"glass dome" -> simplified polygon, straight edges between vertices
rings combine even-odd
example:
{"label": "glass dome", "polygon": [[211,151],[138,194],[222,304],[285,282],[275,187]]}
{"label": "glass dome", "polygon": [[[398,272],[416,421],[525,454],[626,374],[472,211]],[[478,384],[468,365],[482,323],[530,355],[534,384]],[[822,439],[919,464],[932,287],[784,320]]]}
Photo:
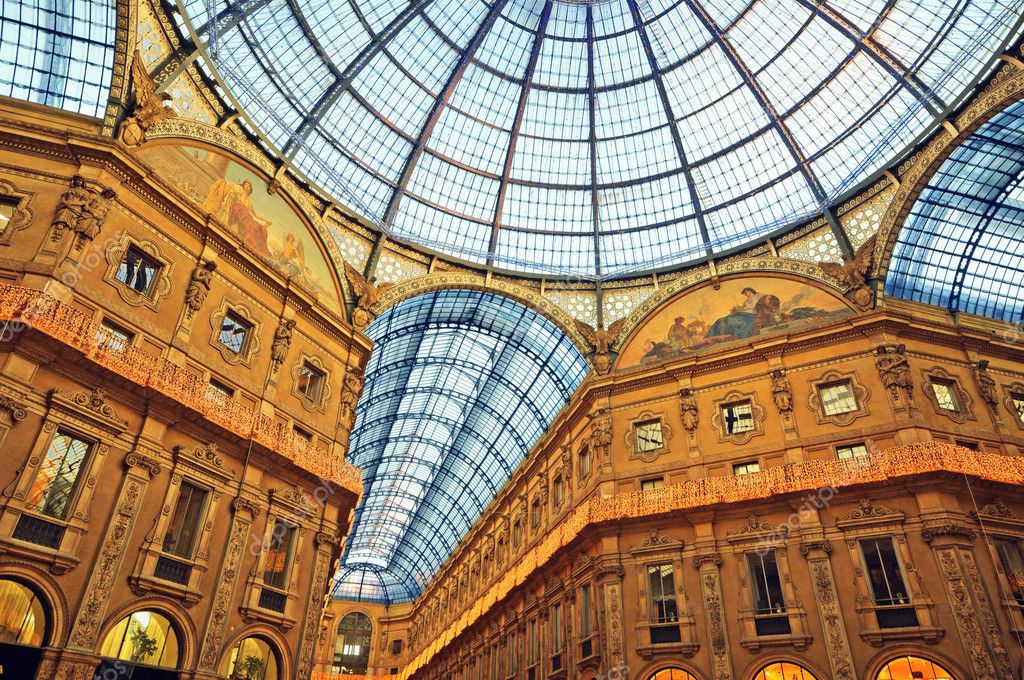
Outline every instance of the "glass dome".
{"label": "glass dome", "polygon": [[254,128],[293,168],[394,237],[473,263],[525,273],[604,279],[683,264],[751,242],[820,212],[896,157],[947,114],[988,70],[1020,19],[1018,0],[347,0],[178,0],[186,25],[220,81]]}

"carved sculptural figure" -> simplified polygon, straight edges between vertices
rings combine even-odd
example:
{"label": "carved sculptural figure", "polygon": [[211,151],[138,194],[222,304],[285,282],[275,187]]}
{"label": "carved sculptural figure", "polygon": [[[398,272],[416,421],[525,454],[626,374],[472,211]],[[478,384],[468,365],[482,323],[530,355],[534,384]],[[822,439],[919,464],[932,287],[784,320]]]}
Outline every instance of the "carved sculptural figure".
{"label": "carved sculptural figure", "polygon": [[66,232],[76,230],[79,220],[93,194],[86,188],[84,179],[76,174],[71,181],[71,187],[62,194],[59,201],[53,218],[51,238],[55,241],[60,240]]}
{"label": "carved sculptural figure", "polygon": [[610,413],[608,408],[599,408],[593,417],[591,426],[590,441],[591,448],[599,455],[607,456],[612,440],[612,423]]}
{"label": "carved sculptural figure", "polygon": [[997,390],[997,383],[988,372],[989,360],[981,360],[977,362],[975,370],[976,380],[981,394],[985,402],[993,409],[997,408],[999,402]]}
{"label": "carved sculptural figure", "polygon": [[356,406],[357,402],[363,387],[363,376],[360,370],[356,367],[350,367],[346,373],[343,382],[341,397],[340,422],[349,430],[355,422]]}
{"label": "carved sculptural figure", "polygon": [[607,330],[597,329],[582,321],[574,319],[574,323],[577,329],[594,349],[594,364],[599,374],[605,374],[611,366],[611,348],[626,319],[622,318],[613,323]]}
{"label": "carved sculptural figure", "polygon": [[112,189],[107,188],[98,194],[93,194],[89,201],[84,207],[77,222],[71,229],[78,234],[76,248],[80,249],[85,243],[93,240],[98,236],[109,213],[115,193]]}
{"label": "carved sculptural figure", "polygon": [[771,372],[771,387],[773,395],[773,400],[778,411],[783,414],[787,414],[791,412],[793,407],[792,400],[792,391],[781,370],[776,370]]}
{"label": "carved sculptural figure", "polygon": [[285,359],[290,346],[294,330],[296,323],[294,319],[290,319],[281,322],[275,331],[274,338],[271,345],[271,359],[275,367],[279,367]]}
{"label": "carved sculptural figure", "polygon": [[200,310],[210,290],[211,282],[213,273],[216,269],[216,263],[212,261],[207,261],[193,270],[190,282],[186,290],[185,299],[187,310],[187,315],[190,317]]}
{"label": "carved sculptural figure", "polygon": [[680,390],[680,409],[682,421],[685,429],[691,434],[696,430],[698,423],[698,407],[692,389],[688,388],[684,388]]}
{"label": "carved sculptural figure", "polygon": [[913,390],[913,380],[909,362],[905,354],[905,346],[901,344],[893,346],[883,346],[879,348],[876,360],[876,367],[883,383],[893,399],[900,399],[901,395],[909,403],[914,403]]}
{"label": "carved sculptural figure", "polygon": [[368,281],[352,266],[346,263],[345,268],[346,277],[356,298],[356,306],[352,314],[352,322],[358,331],[369,325],[372,318],[371,308],[380,298],[382,293],[393,285],[392,283],[376,284],[376,277],[371,277]]}
{"label": "carved sculptural figure", "polygon": [[874,248],[876,244],[876,236],[872,236],[858,248],[853,258],[849,259],[844,256],[844,264],[819,262],[818,266],[825,272],[846,283],[849,288],[849,295],[856,304],[862,307],[866,307],[870,305],[874,297],[870,287],[867,283],[867,277],[872,265]]}

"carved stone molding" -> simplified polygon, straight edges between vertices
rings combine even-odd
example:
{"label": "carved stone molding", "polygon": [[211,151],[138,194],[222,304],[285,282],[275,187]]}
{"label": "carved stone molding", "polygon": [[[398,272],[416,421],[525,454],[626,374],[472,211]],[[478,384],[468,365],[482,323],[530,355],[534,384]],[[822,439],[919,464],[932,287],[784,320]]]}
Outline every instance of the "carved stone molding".
{"label": "carved stone molding", "polygon": [[760,540],[767,539],[784,540],[788,535],[788,527],[784,524],[773,524],[766,522],[755,514],[751,514],[741,526],[726,533],[727,540],[731,542],[750,540]]}
{"label": "carved stone molding", "polygon": [[1010,508],[1006,506],[1001,498],[997,498],[985,505],[978,511],[971,511],[972,516],[984,519],[1013,520],[1020,520],[1024,521],[1024,517]]}
{"label": "carved stone molding", "polygon": [[[942,415],[959,424],[963,424],[966,420],[975,420],[973,409],[973,400],[967,392],[962,388],[959,378],[938,366],[921,369],[924,380],[923,391],[937,414]],[[939,403],[934,390],[932,386],[933,382],[940,382],[949,385],[954,394],[957,410],[944,409]]]}
{"label": "carved stone molding", "polygon": [[939,524],[931,525],[924,528],[921,532],[921,536],[924,541],[929,543],[938,538],[942,537],[963,540],[969,542],[974,542],[976,535],[974,531],[960,524],[951,522],[947,522]]}
{"label": "carved stone molding", "polygon": [[692,557],[692,563],[695,568],[700,569],[706,564],[710,564],[717,568],[722,564],[723,559],[720,553],[716,552],[699,552]]}
{"label": "carved stone molding", "polygon": [[1018,409],[1014,402],[1016,394],[1024,398],[1024,383],[1020,382],[1016,382],[1003,386],[1004,393],[1003,404],[1011,416],[1012,420],[1020,430],[1024,430],[1024,415]]}
{"label": "carved stone molding", "polygon": [[959,549],[951,547],[937,550],[936,554],[951,609],[973,672],[971,676],[977,680],[994,680],[1012,676],[1012,672],[1008,675],[999,674],[988,651],[988,647],[972,594],[961,570],[960,557],[962,553]]}
{"label": "carved stone molding", "polygon": [[[172,275],[174,265],[172,260],[163,256],[158,246],[153,241],[137,239],[123,232],[120,240],[111,244],[103,254],[108,265],[102,279],[113,287],[124,302],[133,306],[142,306],[157,310],[162,300],[170,296]],[[133,246],[154,260],[159,266],[146,292],[141,292],[116,278],[128,248]]]}
{"label": "carved stone molding", "polygon": [[227,466],[215,443],[208,443],[204,445],[194,447],[178,445],[173,448],[176,462],[185,463],[191,466],[197,466],[207,473],[219,478],[230,479],[236,477],[236,471]]}
{"label": "carved stone molding", "polygon": [[841,528],[851,528],[862,525],[895,522],[902,523],[905,518],[904,513],[890,509],[882,505],[874,504],[869,498],[860,498],[857,507],[845,515],[837,519],[836,523]]}
{"label": "carved stone molding", "polygon": [[28,413],[27,409],[21,401],[7,395],[0,395],[0,412],[7,414],[8,422],[12,425],[18,422],[24,421]]}
{"label": "carved stone molding", "polygon": [[725,619],[725,614],[719,576],[717,569],[701,569],[701,590],[704,606],[710,647],[712,671],[714,680],[732,680],[733,675],[731,658]]}
{"label": "carved stone molding", "polygon": [[[210,316],[210,323],[212,331],[210,338],[210,345],[214,347],[228,364],[251,366],[253,358],[259,353],[262,345],[260,337],[262,330],[262,325],[248,307],[242,304],[231,303],[225,297],[220,305]],[[236,352],[219,341],[221,327],[229,311],[238,315],[251,326],[240,352]]]}
{"label": "carved stone molding", "polygon": [[[808,405],[816,415],[818,424],[832,424],[838,426],[847,426],[853,423],[858,418],[869,415],[870,390],[859,382],[856,372],[844,372],[836,370],[829,370],[818,377],[809,381],[809,388]],[[856,401],[856,409],[845,413],[828,415],[825,411],[820,392],[822,388],[831,384],[841,383],[845,381],[849,382]]]}
{"label": "carved stone molding", "polygon": [[[325,406],[334,391],[331,385],[331,373],[327,367],[327,363],[320,357],[302,352],[297,362],[293,364],[290,372],[292,380],[291,393],[302,405],[305,410],[312,412],[323,412]],[[312,399],[299,389],[301,370],[306,363],[312,366],[323,374],[321,387],[316,398]]]}
{"label": "carved stone molding", "polygon": [[629,547],[628,551],[634,555],[639,554],[660,551],[681,551],[684,546],[683,541],[667,536],[661,534],[659,529],[656,527],[651,529],[648,535],[643,539],[637,543]]}
{"label": "carved stone molding", "polygon": [[151,478],[157,476],[161,471],[161,463],[156,459],[135,451],[128,453],[124,460],[125,467],[129,469],[136,467],[143,471]]}
{"label": "carved stone molding", "polygon": [[128,425],[128,421],[120,417],[111,405],[107,403],[107,393],[105,389],[97,387],[87,392],[68,394],[56,389],[50,391],[49,397],[52,404],[61,405],[86,417],[110,430],[117,432],[123,431]]}
{"label": "carved stone molding", "polygon": [[0,181],[0,204],[10,205],[13,213],[10,217],[0,233],[0,245],[10,245],[12,238],[16,232],[29,226],[33,219],[33,214],[29,206],[34,194],[21,192],[11,183],[4,181]]}
{"label": "carved stone molding", "polygon": [[[757,403],[754,392],[742,392],[734,390],[714,402],[714,411],[710,419],[711,425],[717,437],[720,442],[730,442],[737,445],[747,444],[753,437],[765,434],[763,424],[766,416],[765,409]],[[723,407],[732,404],[745,401],[749,401],[751,407],[752,421],[753,428],[742,432],[729,433],[723,420]]]}
{"label": "carved stone molding", "polygon": [[[624,435],[624,442],[628,451],[630,460],[639,460],[650,463],[669,451],[669,443],[673,434],[673,428],[667,423],[663,413],[656,413],[652,411],[643,411],[630,421],[629,425]],[[648,450],[641,450],[636,434],[637,426],[649,422],[659,422],[662,439],[661,446]]]}
{"label": "carved stone molding", "polygon": [[[826,649],[834,680],[856,680],[847,634],[831,567],[827,555],[830,546],[820,558],[812,560],[810,566],[815,597],[822,625]],[[802,544],[801,553],[807,555]],[[830,545],[825,540],[824,545]]]}
{"label": "carved stone molding", "polygon": [[201,670],[215,671],[219,659],[241,567],[241,562],[252,522],[249,513],[236,511],[250,502],[237,497],[234,502],[235,513],[221,564],[221,569],[211,603],[211,608],[198,665]]}

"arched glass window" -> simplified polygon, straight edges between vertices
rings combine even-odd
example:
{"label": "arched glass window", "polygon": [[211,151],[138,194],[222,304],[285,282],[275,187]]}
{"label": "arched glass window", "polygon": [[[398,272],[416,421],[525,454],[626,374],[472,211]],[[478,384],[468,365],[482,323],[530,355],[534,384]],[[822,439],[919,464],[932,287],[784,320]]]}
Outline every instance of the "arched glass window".
{"label": "arched glass window", "polygon": [[675,668],[666,668],[668,669],[663,669],[650,676],[649,680],[699,680],[696,676],[684,670]]}
{"label": "arched glass window", "polygon": [[47,624],[46,613],[40,600],[30,588],[18,582],[6,579],[0,579],[0,643],[41,646],[45,636]]}
{"label": "arched glass window", "polygon": [[268,642],[262,638],[256,637],[247,637],[240,640],[233,648],[227,660],[226,672],[229,680],[279,680],[279,666],[276,652]]}
{"label": "arched glass window", "polygon": [[887,663],[876,676],[877,680],[956,680],[952,674],[939,665],[927,659],[911,656],[902,656]]}
{"label": "arched glass window", "polygon": [[797,664],[789,662],[776,662],[766,666],[755,676],[753,680],[819,680],[810,671]]}
{"label": "arched glass window", "polygon": [[169,668],[177,668],[179,664],[179,645],[176,633],[168,618],[156,611],[142,610],[133,613],[119,621],[107,635],[101,648],[100,656],[110,659],[116,659],[134,664]]}
{"label": "arched glass window", "polygon": [[339,622],[334,658],[335,671],[344,674],[365,674],[368,666],[372,629],[371,620],[365,615],[358,612],[350,612]]}

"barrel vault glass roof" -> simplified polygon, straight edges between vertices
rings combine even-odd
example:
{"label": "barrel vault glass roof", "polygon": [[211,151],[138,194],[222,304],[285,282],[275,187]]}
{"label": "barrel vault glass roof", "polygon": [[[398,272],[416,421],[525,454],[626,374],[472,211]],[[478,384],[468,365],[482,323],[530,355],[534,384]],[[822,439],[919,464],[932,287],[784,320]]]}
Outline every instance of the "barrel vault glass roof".
{"label": "barrel vault glass roof", "polygon": [[1024,322],[1024,192],[1024,102],[1018,102],[1005,109],[968,138],[939,168],[913,206],[895,247],[886,285],[887,294],[1014,322]]}
{"label": "barrel vault glass roof", "polygon": [[386,311],[369,326],[368,334],[376,343],[367,368],[365,389],[357,408],[357,420],[350,441],[350,460],[364,470],[364,495],[356,514],[334,589],[336,597],[389,602],[415,599],[573,393],[588,371],[584,358],[560,330],[536,312],[499,295],[465,290],[448,290],[411,298]]}
{"label": "barrel vault glass roof", "polygon": [[0,0],[0,94],[100,118],[106,107],[114,61],[115,0],[72,1],[36,0]]}
{"label": "barrel vault glass roof", "polygon": [[187,29],[210,57],[207,61],[250,122],[293,167],[394,236],[479,264],[524,272],[607,278],[676,265],[744,244],[816,213],[898,156],[968,92],[1018,26],[1020,0],[234,0],[177,0]]}

